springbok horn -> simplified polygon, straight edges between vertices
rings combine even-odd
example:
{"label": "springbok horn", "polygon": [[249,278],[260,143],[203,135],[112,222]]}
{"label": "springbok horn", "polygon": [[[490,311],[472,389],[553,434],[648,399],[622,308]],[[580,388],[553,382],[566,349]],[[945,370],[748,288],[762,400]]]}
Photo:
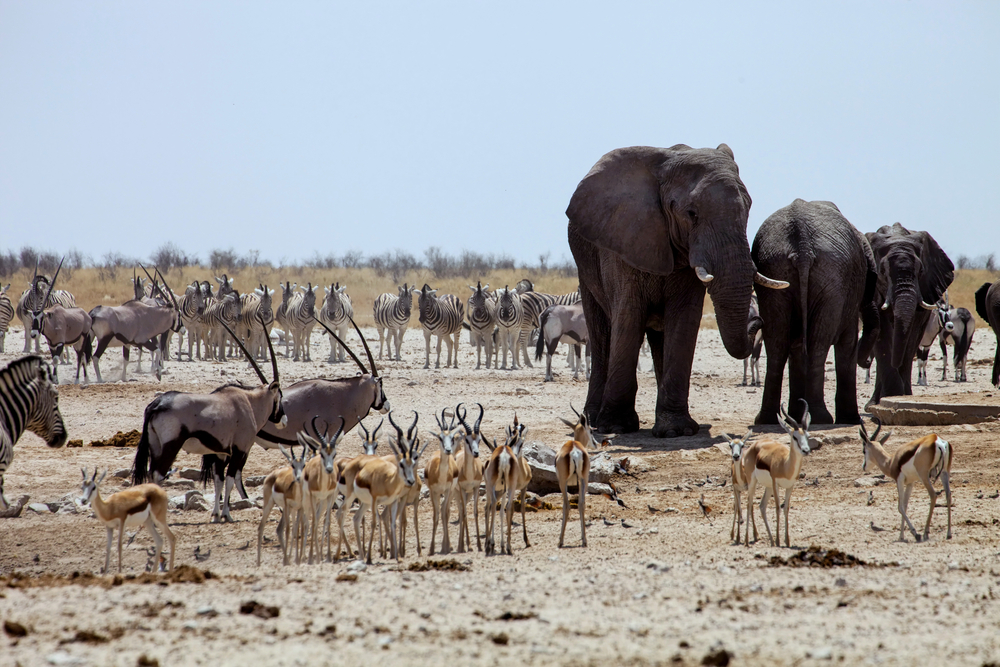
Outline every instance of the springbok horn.
{"label": "springbok horn", "polygon": [[480,431],[480,427],[484,414],[484,409],[481,403],[476,403],[480,410],[480,414],[475,424],[474,428],[474,432],[477,433]]}
{"label": "springbok horn", "polygon": [[785,405],[782,402],[779,406],[780,415],[790,424],[796,427],[799,426],[798,422],[792,418],[790,416],[787,412]]}
{"label": "springbok horn", "polygon": [[463,407],[463,403],[459,403],[455,409],[455,413],[459,421],[466,430],[467,431],[471,431],[471,430],[465,421],[466,412]]}
{"label": "springbok horn", "polygon": [[341,424],[334,436],[332,440],[334,443],[338,440],[343,433],[344,429],[346,425],[346,419],[341,415]]}
{"label": "springbok horn", "polygon": [[64,260],[65,258],[61,259],[56,272],[51,282],[47,293],[41,304],[35,312],[35,315],[43,310],[54,288],[54,286]]}
{"label": "springbok horn", "polygon": [[701,266],[696,266],[695,268],[697,276],[702,282],[706,284],[711,282],[714,278],[713,274],[709,274],[705,268]]}
{"label": "springbok horn", "polygon": [[809,426],[811,422],[811,417],[809,411],[809,406],[807,400],[801,397],[800,400],[804,405],[804,409],[803,418],[801,423],[803,430],[808,430]]}
{"label": "springbok horn", "polygon": [[[255,360],[245,347],[242,342],[235,334],[226,323],[220,320],[220,323],[233,339],[249,361],[257,374],[263,385],[268,385],[269,383],[259,366]],[[278,381],[276,377],[274,381]]]}
{"label": "springbok horn", "polygon": [[324,433],[321,435],[316,424],[317,420],[321,419],[319,415],[315,415],[311,421],[311,426],[315,435],[317,439],[321,441],[326,442],[326,437],[328,434],[329,424],[325,424]]}
{"label": "springbok horn", "polygon": [[364,336],[355,322],[352,317],[348,316],[348,317],[358,334],[361,340],[367,355],[371,368],[371,373],[373,377],[379,377],[373,356],[370,348]]}
{"label": "springbok horn", "polygon": [[377,435],[377,433],[385,421],[381,419],[379,423],[372,432],[372,438],[374,439]]}
{"label": "springbok horn", "polygon": [[328,327],[325,323],[316,318],[314,313],[313,319],[318,323],[346,350],[348,354],[357,364],[363,373],[368,373],[368,370],[357,356],[347,345],[344,341],[339,338],[333,330]]}
{"label": "springbok horn", "polygon": [[882,428],[882,424],[881,420],[877,417],[873,417],[873,421],[876,421],[877,427],[874,433],[870,439],[875,440],[878,436]]}
{"label": "springbok horn", "polygon": [[413,423],[407,432],[407,439],[412,441],[414,429],[416,429],[419,417],[419,414],[414,410],[415,417]]}
{"label": "springbok horn", "polygon": [[776,289],[784,289],[789,287],[789,282],[772,279],[765,276],[756,271],[754,278],[754,282],[765,287]]}
{"label": "springbok horn", "polygon": [[358,425],[364,432],[365,436],[365,440],[370,440],[371,436],[369,432],[361,420],[358,421]]}
{"label": "springbok horn", "polygon": [[582,416],[580,412],[578,412],[572,404],[571,402],[570,404],[571,408],[573,411],[577,416],[579,418]]}
{"label": "springbok horn", "polygon": [[392,417],[392,409],[388,414],[388,418],[391,424],[396,430],[398,435],[397,439],[400,440],[403,438],[403,431],[394,421]]}

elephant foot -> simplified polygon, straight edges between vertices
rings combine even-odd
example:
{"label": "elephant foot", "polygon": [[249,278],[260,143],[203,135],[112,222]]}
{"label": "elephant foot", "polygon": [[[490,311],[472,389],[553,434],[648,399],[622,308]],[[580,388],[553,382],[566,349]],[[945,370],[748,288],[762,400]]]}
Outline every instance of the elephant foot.
{"label": "elephant foot", "polygon": [[837,410],[836,419],[836,424],[847,424],[856,425],[862,423],[859,412],[858,412],[856,406],[852,409]]}
{"label": "elephant foot", "polygon": [[754,425],[761,425],[778,424],[778,417],[777,410],[769,410],[762,408],[754,420]]}
{"label": "elephant foot", "polygon": [[685,413],[674,413],[664,415],[658,414],[656,420],[652,433],[653,436],[659,438],[669,438],[694,435],[698,433],[700,428],[697,422]]}
{"label": "elephant foot", "polygon": [[609,410],[602,410],[595,421],[595,428],[598,432],[608,434],[629,433],[639,431],[639,419],[637,413],[632,409],[615,412]]}
{"label": "elephant foot", "polygon": [[[819,405],[817,410],[813,410],[812,406],[810,406],[810,411],[811,423],[816,424],[833,424],[834,422],[833,415],[823,405]],[[859,422],[842,422],[845,423],[861,423]]]}

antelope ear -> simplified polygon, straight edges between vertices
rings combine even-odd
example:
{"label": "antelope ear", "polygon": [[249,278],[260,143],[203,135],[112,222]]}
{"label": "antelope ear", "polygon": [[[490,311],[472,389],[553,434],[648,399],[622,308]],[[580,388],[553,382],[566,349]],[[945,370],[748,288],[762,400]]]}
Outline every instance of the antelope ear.
{"label": "antelope ear", "polygon": [[575,428],[577,424],[578,423],[572,422],[562,417],[558,417],[563,423],[571,428]]}
{"label": "antelope ear", "polygon": [[322,446],[315,438],[303,432],[298,432],[297,437],[298,443],[304,447],[307,447],[315,452],[321,448]]}
{"label": "antelope ear", "polygon": [[880,444],[884,445],[889,438],[893,435],[894,435],[894,431],[891,431],[885,435],[881,438],[880,439]]}

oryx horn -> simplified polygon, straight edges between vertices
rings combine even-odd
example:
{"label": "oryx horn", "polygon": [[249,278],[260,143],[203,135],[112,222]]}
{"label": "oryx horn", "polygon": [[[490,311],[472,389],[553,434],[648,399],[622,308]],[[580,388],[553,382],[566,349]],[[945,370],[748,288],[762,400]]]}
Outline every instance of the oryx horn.
{"label": "oryx horn", "polygon": [[318,319],[314,313],[313,320],[318,323],[346,350],[348,354],[355,362],[364,374],[370,372],[363,364],[359,357],[353,352],[343,340],[339,338],[334,331],[323,322]]}
{"label": "oryx horn", "polygon": [[358,334],[365,349],[371,368],[371,373],[373,377],[378,377],[378,374],[374,359],[370,348],[365,338],[360,329],[349,314],[348,318]]}
{"label": "oryx horn", "polygon": [[52,281],[50,283],[48,291],[40,306],[38,306],[34,314],[41,312],[44,308],[54,288],[54,286],[64,260],[64,256],[60,261],[56,272],[53,277]]}
{"label": "oryx horn", "polygon": [[[263,385],[268,385],[269,383],[259,366],[253,357],[244,346],[242,342],[228,326],[226,323],[220,320],[220,323],[233,339],[249,361],[257,374]],[[278,381],[276,377],[274,381]]]}

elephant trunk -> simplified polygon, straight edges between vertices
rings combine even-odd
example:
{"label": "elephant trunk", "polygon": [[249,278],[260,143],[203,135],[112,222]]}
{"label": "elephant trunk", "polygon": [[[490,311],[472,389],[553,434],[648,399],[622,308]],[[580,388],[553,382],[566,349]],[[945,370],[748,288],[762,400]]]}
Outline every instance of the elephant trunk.
{"label": "elephant trunk", "polygon": [[897,284],[893,292],[892,306],[893,318],[892,345],[892,354],[891,363],[893,367],[900,368],[905,361],[907,344],[911,331],[919,299],[916,288],[911,285]]}
{"label": "elephant trunk", "polygon": [[750,256],[748,244],[745,239],[740,243],[731,243],[724,247],[737,248],[725,254],[707,257],[707,253],[691,252],[691,266],[704,266],[714,276],[708,287],[715,311],[717,323],[724,346],[731,356],[741,359],[748,357],[752,351],[754,337],[761,326],[748,323],[753,281],[756,270]]}

